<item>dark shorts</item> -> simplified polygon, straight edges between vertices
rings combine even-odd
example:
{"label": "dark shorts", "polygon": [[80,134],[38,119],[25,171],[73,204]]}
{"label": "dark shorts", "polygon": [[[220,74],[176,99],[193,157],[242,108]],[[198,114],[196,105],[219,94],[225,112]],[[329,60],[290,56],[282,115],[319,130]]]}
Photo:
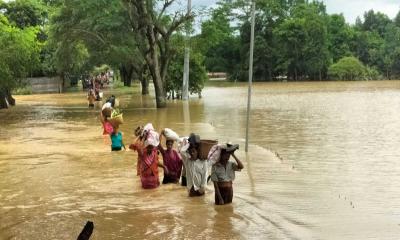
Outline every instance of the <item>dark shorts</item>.
{"label": "dark shorts", "polygon": [[181,186],[187,186],[187,181],[185,176],[182,176],[181,179]]}
{"label": "dark shorts", "polygon": [[173,176],[164,175],[164,177],[162,183],[163,184],[173,183],[177,183],[179,182],[179,178],[171,177]]}
{"label": "dark shorts", "polygon": [[232,186],[219,186],[220,193],[222,198],[224,202],[225,203],[220,202],[216,192],[215,193],[215,203],[216,205],[220,205],[225,204],[232,203],[233,195],[233,190]]}
{"label": "dark shorts", "polygon": [[121,151],[122,147],[111,147],[111,151]]}
{"label": "dark shorts", "polygon": [[87,106],[91,107],[94,107],[94,104],[90,104]]}
{"label": "dark shorts", "polygon": [[205,194],[204,192],[200,192],[195,190],[194,189],[193,185],[189,192],[189,197],[194,197],[201,196]]}

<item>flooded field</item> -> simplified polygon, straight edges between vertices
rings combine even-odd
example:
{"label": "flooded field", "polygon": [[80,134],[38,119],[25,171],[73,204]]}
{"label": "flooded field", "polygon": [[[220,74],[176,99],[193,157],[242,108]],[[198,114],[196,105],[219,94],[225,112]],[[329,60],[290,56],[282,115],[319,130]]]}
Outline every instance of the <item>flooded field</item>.
{"label": "flooded field", "polygon": [[[193,97],[188,104],[171,100],[166,109],[156,109],[153,96],[142,97],[138,91],[112,91],[120,100],[125,122],[121,127],[125,144],[130,144],[135,126],[152,122],[156,129],[171,128],[183,137],[194,131],[203,138],[240,143],[239,157],[246,167],[235,176],[233,204],[225,206],[214,206],[214,188],[209,183],[205,197],[189,198],[186,189],[178,185],[163,185],[154,190],[143,190],[136,174],[136,153],[132,151],[111,152],[107,140],[102,137],[102,130],[99,120],[99,105],[94,109],[87,109],[86,92],[42,95],[16,96],[18,106],[0,111],[0,239],[75,239],[88,219],[94,221],[95,229],[91,239],[397,239],[400,234],[400,97],[400,81],[290,83],[256,83],[253,90],[249,153],[244,153],[247,89],[247,84],[223,83],[205,87],[202,99]],[[107,89],[105,95],[111,95]]]}

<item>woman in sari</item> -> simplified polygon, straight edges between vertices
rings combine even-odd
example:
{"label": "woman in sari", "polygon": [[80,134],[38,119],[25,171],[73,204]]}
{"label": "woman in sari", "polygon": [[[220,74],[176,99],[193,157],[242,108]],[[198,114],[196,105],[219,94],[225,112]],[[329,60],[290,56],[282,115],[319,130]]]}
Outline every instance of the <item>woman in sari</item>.
{"label": "woman in sari", "polygon": [[158,157],[158,150],[157,148],[159,144],[159,140],[157,132],[150,132],[151,136],[147,137],[147,138],[142,144],[142,141],[138,141],[130,145],[130,149],[137,151],[138,155],[138,167],[142,185],[143,189],[148,189],[157,188],[160,184],[159,178],[158,167],[163,167],[165,172],[168,172],[167,168],[166,168],[159,162]]}

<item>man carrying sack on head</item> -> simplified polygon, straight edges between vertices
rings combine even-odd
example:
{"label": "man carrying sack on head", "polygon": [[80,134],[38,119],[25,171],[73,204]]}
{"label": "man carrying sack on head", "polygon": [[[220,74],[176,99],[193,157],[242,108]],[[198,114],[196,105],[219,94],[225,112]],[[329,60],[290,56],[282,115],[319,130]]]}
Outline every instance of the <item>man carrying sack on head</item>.
{"label": "man carrying sack on head", "polygon": [[[239,171],[244,168],[242,162],[234,155],[234,151],[238,149],[239,145],[236,144],[234,145],[227,143],[227,144],[216,145],[216,151],[212,152],[213,156],[217,161],[212,167],[211,174],[211,179],[214,183],[215,195],[215,205],[222,205],[231,203],[233,198],[233,190],[232,183],[235,178],[235,171]],[[235,161],[230,160],[230,156],[234,157]]]}

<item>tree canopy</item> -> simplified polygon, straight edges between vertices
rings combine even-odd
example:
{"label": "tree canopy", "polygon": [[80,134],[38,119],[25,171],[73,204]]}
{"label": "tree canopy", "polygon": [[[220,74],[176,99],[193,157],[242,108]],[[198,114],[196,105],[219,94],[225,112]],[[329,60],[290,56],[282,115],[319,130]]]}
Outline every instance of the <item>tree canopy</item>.
{"label": "tree canopy", "polygon": [[[141,82],[143,95],[149,93],[149,79],[154,83],[157,107],[166,107],[167,92],[172,91],[179,94],[183,72],[183,51],[185,43],[183,33],[200,11],[193,9],[192,14],[187,13],[185,8],[180,7],[178,0],[86,0],[26,0],[0,1],[0,13],[1,27],[0,44],[2,48],[0,55],[1,74],[0,89],[10,95],[11,91],[22,83],[21,79],[27,76],[79,75],[105,64],[118,71],[125,85],[129,86],[134,78]],[[293,1],[269,0],[256,0],[254,68],[254,81],[272,81],[283,78],[296,81],[309,80],[397,79],[400,75],[400,11],[394,19],[390,19],[386,14],[372,10],[365,12],[363,16],[358,17],[355,24],[348,24],[342,14],[328,14],[325,5],[322,1],[297,0]],[[220,0],[203,18],[199,29],[192,29],[190,67],[190,92],[200,94],[206,80],[206,72],[226,72],[231,80],[245,81],[247,79],[250,37],[250,5],[248,0]]]}

